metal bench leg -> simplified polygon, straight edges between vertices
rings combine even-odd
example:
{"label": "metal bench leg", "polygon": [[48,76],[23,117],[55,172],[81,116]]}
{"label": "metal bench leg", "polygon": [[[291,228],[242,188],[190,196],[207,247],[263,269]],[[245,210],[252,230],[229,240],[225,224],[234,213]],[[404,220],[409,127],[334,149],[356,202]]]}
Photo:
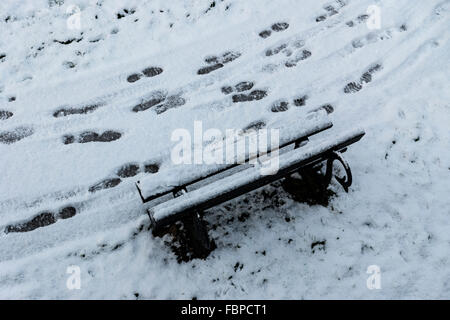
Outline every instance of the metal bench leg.
{"label": "metal bench leg", "polygon": [[207,257],[211,251],[213,251],[216,247],[215,242],[209,238],[208,232],[204,221],[199,213],[189,215],[182,220],[187,233],[188,239],[194,251],[195,256],[202,259]]}
{"label": "metal bench leg", "polygon": [[[304,167],[298,170],[299,178],[294,175],[286,177],[282,184],[284,190],[291,194],[295,200],[313,205],[318,204],[325,206],[328,206],[329,197],[334,194],[328,187],[334,175],[339,183],[340,183],[346,192],[352,183],[352,176],[350,168],[348,164],[339,152],[330,152],[324,157],[326,168],[325,174],[321,174],[322,163]],[[344,177],[340,177],[333,174],[333,164],[336,160],[341,163],[345,170],[346,176]]]}
{"label": "metal bench leg", "polygon": [[[161,237],[167,233],[171,233],[176,237],[182,237],[187,244],[192,250],[195,258],[206,258],[212,250],[216,248],[215,242],[209,238],[207,228],[201,214],[197,212],[192,214],[190,214],[181,219],[185,232],[183,238],[182,234],[176,231],[177,227],[173,224],[170,226],[158,227],[156,223],[152,219],[152,215],[149,210],[149,215],[152,222],[153,230],[152,232],[154,236]],[[174,191],[172,195],[176,198],[188,192],[185,187],[183,187]]]}
{"label": "metal bench leg", "polygon": [[[204,220],[203,219],[201,214],[196,212],[196,213],[188,215],[188,216],[182,219],[183,224],[186,231],[187,239],[194,252],[195,256],[202,259],[207,257],[211,251],[216,248],[214,241],[209,238],[208,231]],[[178,197],[188,192],[187,191],[186,188],[182,188],[173,193],[173,197]]]}
{"label": "metal bench leg", "polygon": [[345,171],[346,176],[342,177],[339,177],[335,175],[334,176],[336,179],[342,186],[346,192],[348,192],[348,188],[351,186],[352,182],[352,174],[348,163],[343,157],[341,153],[336,151],[333,151],[327,160],[327,164],[325,176],[327,182],[330,183],[333,176],[333,162],[337,160],[341,163]]}
{"label": "metal bench leg", "polygon": [[[326,188],[330,184],[333,176],[333,162],[337,160],[341,163],[345,170],[346,177],[339,177],[334,175],[336,179],[342,186],[347,193],[349,188],[352,183],[352,175],[351,170],[347,161],[343,158],[342,153],[348,150],[346,148],[341,150],[341,152],[335,151],[331,152],[329,157],[327,160],[326,175],[325,173]],[[309,142],[309,138],[305,138],[295,142],[295,149],[299,148],[305,145]],[[302,168],[299,171],[300,175],[302,172]]]}

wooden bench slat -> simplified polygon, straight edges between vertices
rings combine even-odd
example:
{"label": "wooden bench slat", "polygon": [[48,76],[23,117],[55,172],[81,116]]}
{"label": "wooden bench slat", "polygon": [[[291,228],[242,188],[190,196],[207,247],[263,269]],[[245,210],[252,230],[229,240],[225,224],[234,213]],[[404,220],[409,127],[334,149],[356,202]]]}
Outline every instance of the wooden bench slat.
{"label": "wooden bench slat", "polygon": [[[174,167],[172,171],[167,175],[157,174],[146,177],[137,182],[136,184],[143,202],[147,202],[157,198],[171,193],[175,190],[197,182],[235,167],[240,164],[223,164],[205,165],[199,166],[191,165],[190,170],[186,170],[186,167],[180,166]],[[284,147],[290,144],[323,131],[333,126],[325,111],[321,110],[310,114],[305,118],[294,121],[283,121],[280,125],[266,129],[280,129],[280,148]],[[244,160],[249,161],[249,155],[247,153]],[[194,166],[199,170],[193,170]]]}
{"label": "wooden bench slat", "polygon": [[208,185],[184,194],[176,198],[167,201],[149,209],[149,214],[154,227],[158,227],[163,226],[180,219],[185,215],[197,211],[207,210],[212,207],[277,180],[280,178],[296,171],[302,167],[320,162],[326,159],[330,152],[344,149],[351,144],[358,141],[363,137],[364,133],[363,129],[357,129],[340,135],[332,140],[328,139],[296,149],[287,152],[279,156],[279,169],[277,174],[264,176],[260,174],[261,164],[259,164],[216,181]]}

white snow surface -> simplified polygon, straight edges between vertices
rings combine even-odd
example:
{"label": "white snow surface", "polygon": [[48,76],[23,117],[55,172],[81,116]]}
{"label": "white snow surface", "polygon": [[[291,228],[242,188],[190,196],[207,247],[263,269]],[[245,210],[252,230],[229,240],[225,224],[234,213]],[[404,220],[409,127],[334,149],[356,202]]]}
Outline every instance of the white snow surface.
{"label": "white snow surface", "polygon": [[[53,0],[23,1],[5,0],[0,2],[0,273],[0,298],[5,299],[210,299],[333,299],[450,298],[450,42],[450,1],[371,0],[231,0],[215,1],[153,0],[131,1]],[[335,183],[332,187],[336,193],[327,207],[297,203],[276,183],[207,211],[206,219],[218,248],[206,259],[180,263],[164,239],[151,236],[148,217],[134,184],[152,173],[143,173],[145,164],[157,164],[160,171],[153,176],[169,178],[174,166],[170,161],[171,133],[178,128],[192,129],[194,120],[203,120],[203,128],[243,128],[260,120],[268,124],[281,119],[296,119],[327,103],[335,109],[330,115],[334,125],[326,134],[331,137],[349,129],[363,127],[367,135],[345,153],[355,178],[348,194]],[[29,221],[45,211],[55,214],[68,205],[76,208],[76,215],[27,232],[8,232],[8,227]],[[157,115],[153,108],[137,113],[131,109],[157,91],[184,99],[184,104]],[[254,81],[254,90],[267,90],[267,96],[257,101],[233,103],[231,96],[221,93],[222,86],[232,86],[243,81]],[[63,143],[64,136],[91,131],[101,134],[109,129],[122,135],[112,142]],[[89,193],[90,187],[108,178],[117,179],[117,171],[127,164],[137,164],[142,171],[111,188]],[[204,76],[196,72],[206,65],[205,58],[231,51],[241,53],[237,59]],[[381,8],[381,29],[368,29],[364,15],[371,4]],[[81,267],[81,289],[67,289],[67,268],[73,265]],[[369,290],[366,284],[370,264],[381,268],[381,290]],[[163,68],[162,74],[129,83],[127,77],[151,66]],[[98,104],[93,112],[56,117],[52,115],[62,108],[79,108]],[[67,28],[71,4],[80,8],[80,29]],[[290,26],[263,39],[258,34],[280,21]],[[290,101],[289,110],[279,113],[271,112],[274,102]],[[303,49],[312,54],[289,68],[284,65],[292,59],[304,55]],[[307,95],[305,106],[296,107],[291,100]],[[286,45],[281,52],[267,57],[266,51]],[[356,91],[347,83],[363,83]]]}

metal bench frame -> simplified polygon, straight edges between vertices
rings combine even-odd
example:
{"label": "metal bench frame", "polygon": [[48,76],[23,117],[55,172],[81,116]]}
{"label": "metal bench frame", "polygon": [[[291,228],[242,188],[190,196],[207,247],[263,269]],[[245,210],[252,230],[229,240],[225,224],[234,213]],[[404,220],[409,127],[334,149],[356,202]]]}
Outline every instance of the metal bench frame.
{"label": "metal bench frame", "polygon": [[[328,148],[308,158],[303,159],[285,168],[280,169],[277,173],[273,175],[261,176],[257,179],[247,184],[241,185],[231,190],[206,201],[201,202],[187,208],[181,212],[156,220],[154,216],[154,210],[157,206],[147,209],[150,218],[154,235],[157,236],[161,234],[164,228],[178,221],[182,221],[190,239],[191,246],[193,249],[196,257],[203,258],[207,257],[212,250],[216,247],[214,241],[210,240],[207,229],[202,217],[204,211],[225,202],[273,182],[285,178],[289,178],[293,173],[298,172],[301,174],[303,168],[310,168],[324,162],[326,163],[325,178],[325,188],[330,184],[333,177],[334,176],[347,193],[352,183],[352,174],[349,165],[341,154],[346,151],[348,146],[360,140],[365,134],[363,130],[355,130],[350,134],[342,138]],[[188,193],[187,188],[192,185],[203,180],[225,172],[233,168],[243,164],[231,164],[217,170],[217,171],[200,176],[173,188],[152,195],[148,197],[144,197],[138,181],[137,187],[144,203],[148,202],[168,194],[172,193],[173,198],[163,203],[167,203],[180,197]],[[298,138],[292,141],[284,141],[280,146],[280,150],[290,145],[294,145],[294,150],[301,149],[304,145],[309,143],[309,138],[313,135],[328,129],[332,126],[331,121],[316,130]],[[339,177],[333,174],[333,162],[338,161],[344,169],[345,177]],[[278,156],[281,158],[285,155],[283,153]]]}

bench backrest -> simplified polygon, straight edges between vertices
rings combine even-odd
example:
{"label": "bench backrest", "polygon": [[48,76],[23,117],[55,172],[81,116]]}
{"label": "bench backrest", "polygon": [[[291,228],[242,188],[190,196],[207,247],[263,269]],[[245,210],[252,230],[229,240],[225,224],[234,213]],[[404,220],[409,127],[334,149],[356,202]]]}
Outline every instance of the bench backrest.
{"label": "bench backrest", "polygon": [[[189,165],[189,168],[184,165],[174,166],[172,170],[163,175],[158,173],[144,178],[137,182],[136,184],[143,202],[147,202],[168,194],[176,192],[190,185],[198,182],[202,180],[230,169],[240,164],[235,162],[233,163],[202,165]],[[319,110],[300,118],[287,121],[281,121],[271,126],[268,130],[275,129],[279,129],[279,148],[301,141],[308,137],[332,127],[332,124],[325,110]],[[245,154],[236,154],[236,158],[245,160],[246,163],[255,156],[245,149]],[[245,134],[240,138],[245,140]],[[269,149],[268,151],[274,151]]]}

